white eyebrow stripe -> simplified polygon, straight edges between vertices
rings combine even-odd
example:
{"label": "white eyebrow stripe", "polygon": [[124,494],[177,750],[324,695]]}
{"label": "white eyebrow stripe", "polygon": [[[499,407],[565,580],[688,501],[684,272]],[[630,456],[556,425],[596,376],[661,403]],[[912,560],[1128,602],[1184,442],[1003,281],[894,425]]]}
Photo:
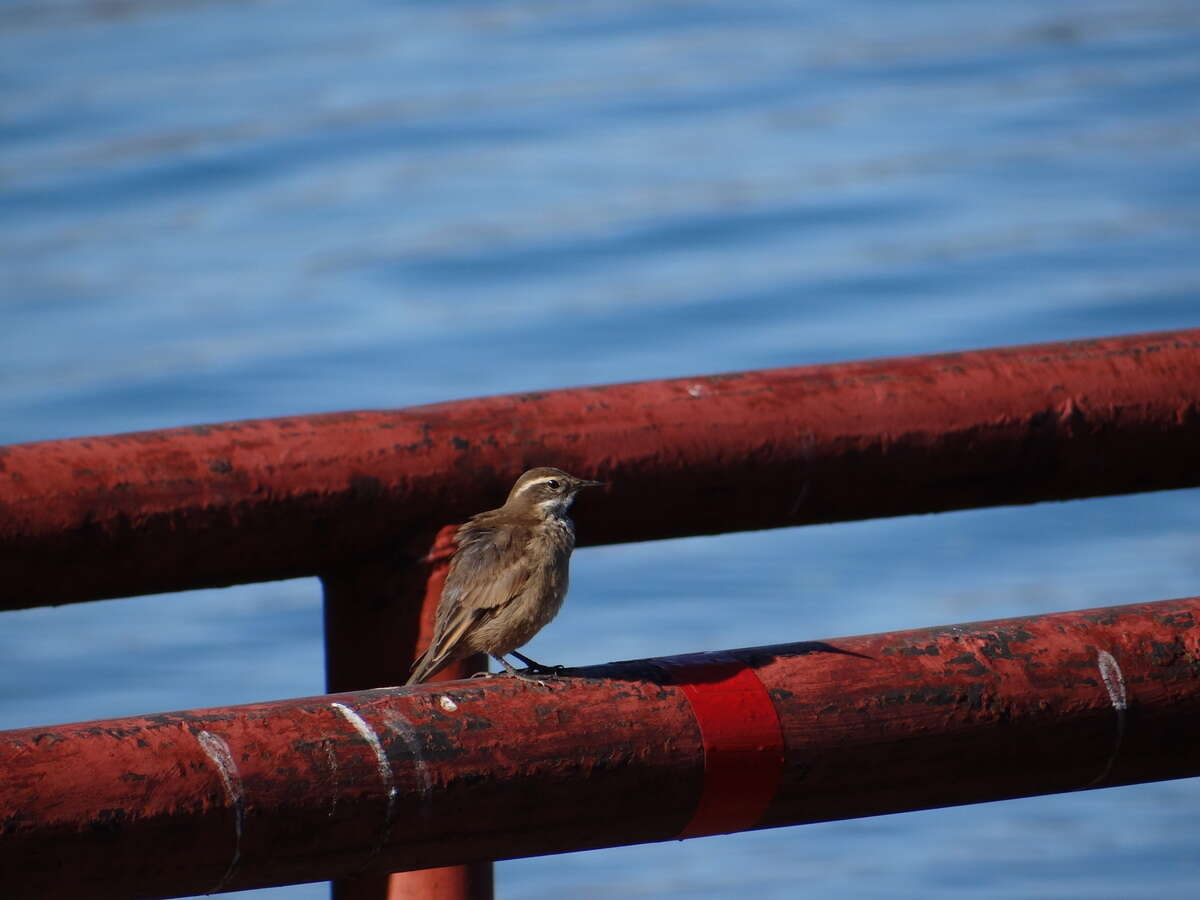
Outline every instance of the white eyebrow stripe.
{"label": "white eyebrow stripe", "polygon": [[519,494],[536,485],[546,483],[552,481],[556,481],[561,480],[561,476],[555,476],[545,476],[531,481],[522,486],[516,493]]}

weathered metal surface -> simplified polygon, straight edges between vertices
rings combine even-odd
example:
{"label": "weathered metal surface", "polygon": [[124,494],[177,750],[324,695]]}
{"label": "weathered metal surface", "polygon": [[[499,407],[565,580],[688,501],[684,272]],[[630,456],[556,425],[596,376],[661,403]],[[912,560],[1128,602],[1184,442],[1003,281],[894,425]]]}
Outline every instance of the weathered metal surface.
{"label": "weathered metal surface", "polygon": [[0,565],[6,576],[1,609],[322,573],[390,555],[399,540],[496,505],[520,470],[547,463],[612,483],[577,511],[581,543],[606,543],[1200,485],[1200,330],[940,355],[772,370],[476,399],[396,411],[339,413],[0,447]]}
{"label": "weathered metal surface", "polygon": [[[361,564],[323,577],[325,608],[326,682],[329,692],[361,690],[381,685],[403,685],[412,662],[431,639],[436,611],[454,548],[453,536],[458,526],[450,525],[438,530],[434,536],[420,535],[389,560]],[[404,900],[411,897],[426,900],[488,900],[492,895],[492,863],[478,861],[467,865],[391,874],[374,872],[341,878],[332,885],[332,900]],[[453,663],[432,679],[439,682],[463,678],[486,668],[487,658],[481,655]]]}
{"label": "weathered metal surface", "polygon": [[[730,769],[709,765],[687,684],[713,686],[734,659],[761,684],[778,717],[784,764],[773,796],[756,828],[1198,775],[1200,725],[1200,598],[577,669],[543,688],[501,677],[0,733],[0,866],[7,900],[83,895],[98,899],[163,897],[676,838],[688,828],[712,777],[728,778]],[[779,751],[770,736],[760,739],[764,755]]]}

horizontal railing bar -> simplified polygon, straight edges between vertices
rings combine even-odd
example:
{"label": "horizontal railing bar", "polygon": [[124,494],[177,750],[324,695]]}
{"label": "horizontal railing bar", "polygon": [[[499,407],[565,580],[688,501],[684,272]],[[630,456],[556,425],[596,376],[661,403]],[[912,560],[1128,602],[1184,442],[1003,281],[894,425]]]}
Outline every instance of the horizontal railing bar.
{"label": "horizontal railing bar", "polygon": [[737,373],[474,399],[393,411],[334,413],[0,447],[0,566],[6,575],[0,610],[316,574],[395,552],[398,540],[432,531],[499,503],[516,475],[527,466],[551,464],[612,482],[606,494],[589,496],[576,515],[582,544],[608,543],[1196,486],[1200,476],[1200,329],[929,356]]}
{"label": "horizontal railing bar", "polygon": [[95,900],[167,897],[679,838],[1200,775],[1200,598],[581,668],[538,685],[501,676],[232,707],[0,732],[0,863],[6,900],[85,895]]}

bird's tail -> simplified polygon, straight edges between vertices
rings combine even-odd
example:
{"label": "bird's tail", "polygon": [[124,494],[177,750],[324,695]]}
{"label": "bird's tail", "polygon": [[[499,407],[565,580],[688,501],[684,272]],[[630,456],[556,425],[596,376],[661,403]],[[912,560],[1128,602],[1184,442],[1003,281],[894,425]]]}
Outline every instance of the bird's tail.
{"label": "bird's tail", "polygon": [[435,646],[431,645],[414,662],[411,669],[411,673],[405,684],[407,686],[421,683],[436,674],[451,661],[445,654],[438,657],[431,655]]}
{"label": "bird's tail", "polygon": [[463,646],[463,638],[480,619],[482,610],[458,611],[444,620],[439,622],[429,646],[413,664],[412,671],[406,685],[416,684],[431,678],[448,665],[470,653],[470,646]]}
{"label": "bird's tail", "polygon": [[429,648],[414,661],[410,670],[410,675],[405,684],[406,686],[417,684],[424,680],[429,674],[427,670],[427,665],[429,654]]}

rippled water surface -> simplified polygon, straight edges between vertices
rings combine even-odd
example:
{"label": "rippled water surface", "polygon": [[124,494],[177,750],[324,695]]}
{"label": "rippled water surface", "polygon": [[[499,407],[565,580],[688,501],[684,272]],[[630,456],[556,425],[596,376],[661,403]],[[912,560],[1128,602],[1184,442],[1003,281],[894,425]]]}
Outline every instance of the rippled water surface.
{"label": "rippled water surface", "polygon": [[[491,393],[1200,325],[1200,7],[1193,2],[827,3],[559,3],[19,2],[0,2],[0,443],[325,410],[394,406]],[[529,646],[532,657],[577,663],[822,637],[1200,593],[1198,493],[1188,491],[580,550],[565,613]],[[498,897],[525,900],[566,897],[1115,898],[1191,896],[1200,882],[1198,782],[1183,781],[498,864]],[[12,612],[0,615],[0,728],[312,694],[322,689],[320,600],[315,580]],[[324,897],[328,889],[312,884],[246,894],[280,900]]]}

